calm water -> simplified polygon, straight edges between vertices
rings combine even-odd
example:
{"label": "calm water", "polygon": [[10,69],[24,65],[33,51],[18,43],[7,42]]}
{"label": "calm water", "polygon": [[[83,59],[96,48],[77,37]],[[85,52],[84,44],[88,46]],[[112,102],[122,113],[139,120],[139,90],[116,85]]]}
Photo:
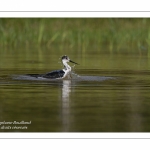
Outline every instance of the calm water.
{"label": "calm water", "polygon": [[[22,50],[18,48],[13,50],[8,49],[4,50],[0,49],[0,123],[1,121],[0,130],[2,132],[149,132],[150,130],[150,62],[147,55],[138,53],[132,54],[115,54],[90,52],[86,54],[78,53],[74,53],[70,51],[60,52],[49,50],[30,49]],[[60,80],[56,81],[46,80],[38,80],[22,78],[22,75],[30,73],[45,73],[53,70],[62,68],[59,58],[64,54],[68,55],[72,60],[80,64],[73,67],[74,74],[77,74],[77,79],[71,80]],[[9,122],[11,124],[5,124]]]}

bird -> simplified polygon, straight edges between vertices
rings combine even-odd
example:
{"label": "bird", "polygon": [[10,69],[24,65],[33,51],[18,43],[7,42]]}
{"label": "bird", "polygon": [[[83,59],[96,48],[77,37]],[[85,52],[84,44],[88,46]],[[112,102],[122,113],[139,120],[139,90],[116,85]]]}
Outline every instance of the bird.
{"label": "bird", "polygon": [[79,64],[71,60],[70,59],[68,56],[65,55],[61,57],[62,64],[64,65],[64,69],[59,70],[55,70],[47,73],[45,74],[27,74],[28,76],[37,77],[35,78],[43,77],[41,78],[56,79],[61,79],[68,78],[72,78],[71,75],[71,68],[68,63],[69,62],[79,65]]}

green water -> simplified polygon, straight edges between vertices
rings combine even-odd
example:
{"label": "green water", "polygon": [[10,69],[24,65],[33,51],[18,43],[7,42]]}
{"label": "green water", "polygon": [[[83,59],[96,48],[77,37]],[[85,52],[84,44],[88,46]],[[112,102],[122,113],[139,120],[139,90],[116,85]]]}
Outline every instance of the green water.
{"label": "green water", "polygon": [[[150,85],[150,62],[147,54],[135,52],[136,53],[108,53],[108,51],[96,52],[89,51],[84,54],[66,49],[64,51],[60,51],[56,48],[52,49],[45,49],[44,47],[34,48],[9,48],[0,50],[0,122],[2,122],[0,126],[0,132],[149,132],[150,130]],[[72,60],[80,64],[72,68],[75,73],[84,79],[79,81],[73,80],[65,80],[53,81],[13,79],[14,75],[18,76],[30,73],[43,73],[62,68],[59,58],[64,54],[68,55]],[[13,122],[10,124],[2,124],[8,122]],[[28,122],[30,124],[25,124],[24,122]],[[17,121],[21,124],[16,124]]]}

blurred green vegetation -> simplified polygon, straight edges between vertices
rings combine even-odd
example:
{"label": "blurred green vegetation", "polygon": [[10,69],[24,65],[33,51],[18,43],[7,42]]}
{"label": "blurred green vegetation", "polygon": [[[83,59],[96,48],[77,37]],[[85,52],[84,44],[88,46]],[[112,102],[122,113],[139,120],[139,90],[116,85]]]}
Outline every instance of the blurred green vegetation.
{"label": "blurred green vegetation", "polygon": [[107,46],[111,52],[115,49],[119,50],[123,50],[129,48],[129,46],[132,51],[132,48],[139,50],[148,50],[150,46],[150,18],[0,18],[0,47],[5,47],[12,46],[10,47],[22,46],[26,47],[31,45],[51,47],[57,45],[62,45],[62,47],[77,48],[82,50],[80,51],[85,51],[92,48],[99,52],[101,46],[102,47]]}

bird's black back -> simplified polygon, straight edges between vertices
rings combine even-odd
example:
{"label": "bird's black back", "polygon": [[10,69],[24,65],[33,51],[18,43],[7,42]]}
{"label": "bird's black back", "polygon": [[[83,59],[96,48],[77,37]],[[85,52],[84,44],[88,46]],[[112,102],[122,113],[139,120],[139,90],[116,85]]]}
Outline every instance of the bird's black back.
{"label": "bird's black back", "polygon": [[57,70],[44,74],[26,74],[29,76],[38,78],[39,77],[48,78],[52,79],[61,78],[64,76],[65,72],[62,70]]}
{"label": "bird's black back", "polygon": [[47,78],[55,79],[58,78],[62,78],[64,76],[65,72],[62,70],[56,70],[51,72],[50,72],[43,75],[42,77]]}

